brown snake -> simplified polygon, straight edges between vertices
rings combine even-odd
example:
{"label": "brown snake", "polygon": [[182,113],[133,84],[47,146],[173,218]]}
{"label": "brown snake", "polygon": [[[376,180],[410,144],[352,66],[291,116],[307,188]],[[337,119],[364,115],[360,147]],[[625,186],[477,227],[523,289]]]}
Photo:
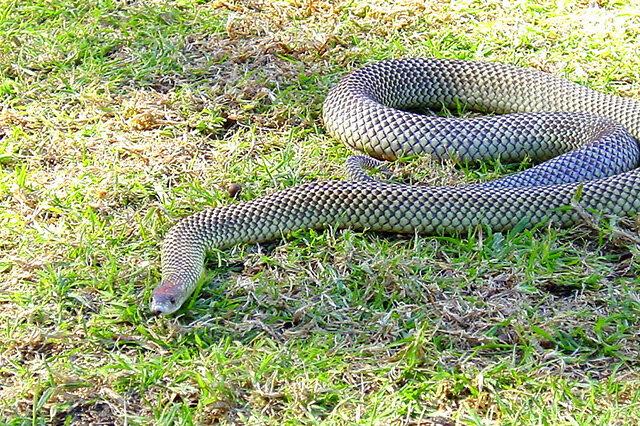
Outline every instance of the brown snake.
{"label": "brown snake", "polygon": [[[358,170],[358,164],[368,166],[366,159],[357,160],[352,180],[315,182],[285,189],[251,201],[202,211],[183,219],[170,230],[163,244],[162,259],[162,283],[152,292],[151,311],[157,314],[175,313],[192,293],[203,272],[205,255],[208,249],[275,239],[296,229],[309,228],[344,227],[404,233],[449,233],[483,225],[497,231],[509,229],[520,223],[532,226],[543,221],[551,221],[559,227],[576,223],[581,218],[572,203],[607,214],[617,215],[634,214],[640,210],[640,152],[636,138],[640,138],[640,102],[600,93],[542,72],[494,63],[430,59],[404,59],[379,62],[347,75],[329,94],[324,104],[323,119],[328,132],[354,149],[379,159],[392,160],[403,155],[426,154],[439,158],[453,156],[465,162],[499,157],[502,161],[518,161],[527,156],[542,163],[525,171],[490,182],[456,187],[429,187],[387,183],[369,178]],[[416,114],[408,111],[420,108],[453,108],[461,104],[474,111],[499,114],[468,119]]]}

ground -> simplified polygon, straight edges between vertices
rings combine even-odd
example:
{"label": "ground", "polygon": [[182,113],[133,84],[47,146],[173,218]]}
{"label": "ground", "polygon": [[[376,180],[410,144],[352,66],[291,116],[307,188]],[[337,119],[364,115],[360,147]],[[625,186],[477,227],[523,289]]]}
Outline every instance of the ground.
{"label": "ground", "polygon": [[[345,178],[342,166],[350,151],[325,133],[319,111],[328,89],[348,71],[383,58],[422,56],[498,61],[545,70],[604,92],[640,99],[640,11],[634,0],[561,2],[527,0],[430,2],[408,0],[164,1],[0,0],[0,423],[17,424],[555,424],[638,424],[640,420],[640,291],[637,217],[620,221],[596,217],[569,231],[543,225],[533,230],[494,234],[478,229],[454,236],[397,236],[347,230],[301,231],[277,242],[213,252],[200,293],[177,316],[155,318],[147,311],[151,291],[159,281],[159,248],[164,234],[179,218],[207,207],[234,204],[226,187],[240,183],[242,201],[308,181]],[[524,166],[495,163],[473,167],[409,158],[391,167],[397,179],[430,184],[454,184],[488,179]]]}

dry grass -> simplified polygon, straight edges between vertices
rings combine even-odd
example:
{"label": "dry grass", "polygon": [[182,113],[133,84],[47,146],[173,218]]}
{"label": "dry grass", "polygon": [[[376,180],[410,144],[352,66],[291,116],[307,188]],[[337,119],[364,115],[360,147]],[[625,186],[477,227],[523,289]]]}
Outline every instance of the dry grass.
{"label": "dry grass", "polygon": [[[299,231],[286,240],[255,247],[240,247],[211,255],[209,277],[197,299],[178,318],[151,318],[145,306],[159,278],[158,245],[169,226],[180,217],[208,206],[234,203],[225,189],[230,183],[241,183],[243,200],[306,181],[343,177],[342,163],[349,152],[325,134],[318,113],[327,90],[344,73],[367,62],[391,57],[432,56],[502,61],[547,70],[604,91],[640,99],[640,14],[631,1],[563,3],[542,2],[294,1],[137,2],[42,0],[0,2],[0,424],[111,424],[230,423],[251,424],[638,424],[640,289],[636,223],[595,221],[573,230],[540,229],[504,234],[471,233],[452,237],[403,237],[341,231]],[[497,163],[473,169],[421,159],[391,166],[398,178],[440,184],[490,178],[513,169]]]}

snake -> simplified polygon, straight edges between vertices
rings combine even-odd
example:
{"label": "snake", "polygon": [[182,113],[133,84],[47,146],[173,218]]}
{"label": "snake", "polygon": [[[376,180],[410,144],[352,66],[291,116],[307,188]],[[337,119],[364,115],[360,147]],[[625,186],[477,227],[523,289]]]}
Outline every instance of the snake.
{"label": "snake", "polygon": [[[153,314],[175,314],[192,294],[203,274],[206,253],[213,249],[222,249],[243,243],[257,243],[278,239],[298,229],[346,228],[395,233],[435,234],[460,233],[479,226],[499,233],[518,226],[531,227],[548,222],[557,227],[570,227],[584,219],[584,211],[617,217],[636,214],[640,209],[640,101],[600,92],[543,71],[495,62],[428,58],[404,58],[371,63],[346,75],[327,94],[321,113],[327,133],[363,155],[350,161],[350,179],[317,181],[286,188],[252,200],[203,210],[179,220],[167,233],[161,251],[161,283],[152,291],[150,309]],[[453,186],[432,186],[397,183],[371,177],[363,171],[379,163],[416,155],[428,155],[441,160],[449,158],[468,163],[497,159],[503,162],[533,161],[534,167],[490,181]],[[469,116],[437,113],[425,115],[424,111],[454,111],[461,108],[480,114]]]}

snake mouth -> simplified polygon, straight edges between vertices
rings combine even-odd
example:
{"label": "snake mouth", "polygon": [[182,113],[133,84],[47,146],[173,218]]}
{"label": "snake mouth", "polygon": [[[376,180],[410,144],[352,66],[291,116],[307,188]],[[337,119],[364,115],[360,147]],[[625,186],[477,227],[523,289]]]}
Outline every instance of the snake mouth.
{"label": "snake mouth", "polygon": [[153,316],[168,315],[178,310],[174,303],[164,303],[161,301],[159,301],[154,298],[151,302],[150,307],[150,311]]}
{"label": "snake mouth", "polygon": [[156,306],[155,306],[152,304],[150,308],[150,312],[152,316],[156,317],[162,315],[163,315],[163,313],[162,309],[161,309]]}
{"label": "snake mouth", "polygon": [[150,307],[150,311],[151,315],[156,317],[159,316],[164,315],[168,315],[170,312],[165,308],[152,301]]}

